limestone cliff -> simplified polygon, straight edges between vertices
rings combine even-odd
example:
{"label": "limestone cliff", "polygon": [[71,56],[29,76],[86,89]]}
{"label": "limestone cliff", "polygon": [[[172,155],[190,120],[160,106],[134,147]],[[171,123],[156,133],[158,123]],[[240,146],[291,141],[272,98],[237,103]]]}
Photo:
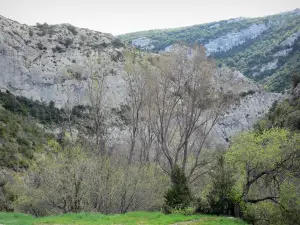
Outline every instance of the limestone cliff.
{"label": "limestone cliff", "polygon": [[[96,49],[111,59],[109,65],[111,68],[110,73],[107,78],[108,89],[116,102],[120,101],[120,97],[117,92],[121,82],[122,68],[122,58],[123,44],[111,35],[85,29],[76,28],[68,24],[54,25],[40,24],[32,27],[18,23],[0,16],[0,88],[7,89],[16,94],[46,102],[54,101],[58,107],[64,106],[68,100],[72,102],[76,96],[84,96],[87,88],[88,73],[87,59],[87,55]],[[68,89],[73,93],[66,93]],[[70,95],[72,99],[68,99]]]}
{"label": "limestone cliff", "polygon": [[[123,78],[125,73],[123,56],[124,44],[116,38],[109,34],[74,27],[68,24],[53,25],[41,24],[34,26],[23,25],[0,16],[0,90],[9,90],[15,94],[46,102],[54,101],[56,107],[63,107],[71,103],[89,104],[84,96],[86,95],[90,78],[88,55],[96,50],[108,58],[108,73],[106,77],[106,95],[110,100],[110,107],[117,107],[125,103],[126,91],[126,84]],[[224,68],[220,68],[214,77],[217,87],[222,91],[231,91],[242,96],[239,104],[231,106],[215,128],[211,136],[215,144],[224,144],[233,135],[244,130],[250,129],[257,120],[264,115],[275,100],[280,100],[282,95],[265,92],[262,87],[244,76],[239,72]],[[120,129],[116,126],[110,129],[110,134],[114,140],[122,140],[126,135],[126,128]],[[226,45],[222,45],[222,40],[228,36],[216,41],[226,50]],[[264,30],[265,26],[254,27],[259,32]],[[245,34],[254,28],[243,30]]]}
{"label": "limestone cliff", "polygon": [[159,52],[162,51],[170,51],[173,45],[178,41],[182,41],[191,44],[196,42],[205,46],[208,54],[214,57],[222,64],[236,69],[240,71],[246,76],[266,85],[270,90],[280,92],[290,87],[291,73],[296,70],[299,70],[300,40],[300,8],[295,10],[274,15],[257,18],[239,18],[185,27],[170,29],[154,30],[144,31],[120,35],[120,38],[138,48]]}

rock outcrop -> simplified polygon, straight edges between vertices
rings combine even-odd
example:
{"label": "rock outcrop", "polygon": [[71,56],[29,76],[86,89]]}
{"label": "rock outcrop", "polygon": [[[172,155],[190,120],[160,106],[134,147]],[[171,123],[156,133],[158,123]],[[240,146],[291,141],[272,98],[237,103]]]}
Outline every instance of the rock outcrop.
{"label": "rock outcrop", "polygon": [[172,51],[172,47],[178,41],[182,41],[190,44],[199,43],[206,47],[208,55],[212,56],[228,67],[235,68],[240,71],[246,76],[254,79],[262,83],[271,90],[280,92],[289,87],[290,74],[299,67],[300,35],[300,18],[299,9],[295,9],[284,13],[257,18],[239,18],[185,27],[137,32],[121,35],[120,37],[137,48],[160,52],[164,51],[167,52]]}
{"label": "rock outcrop", "polygon": [[217,38],[210,41],[206,44],[204,46],[206,47],[207,51],[209,54],[217,52],[225,52],[252,39],[254,39],[260,35],[263,32],[268,29],[267,25],[263,23],[261,24],[254,24],[248,27],[237,32],[232,32],[228,33],[225,35]]}
{"label": "rock outcrop", "polygon": [[87,89],[89,72],[87,57],[91,52],[98,51],[107,56],[110,60],[111,74],[107,76],[108,91],[110,91],[116,104],[120,101],[118,91],[123,71],[122,66],[122,58],[123,44],[111,35],[85,29],[76,28],[69,24],[53,25],[44,24],[31,27],[0,17],[0,88],[8,90],[18,95],[22,95],[28,98],[47,102],[54,101],[57,107],[61,107],[65,105],[67,101],[74,102],[78,95],[82,97],[82,101],[85,101],[83,97]]}
{"label": "rock outcrop", "polygon": [[239,101],[227,109],[223,117],[218,122],[212,131],[210,138],[210,142],[212,146],[227,144],[232,137],[238,133],[252,129],[255,123],[264,116],[275,101],[280,101],[284,99],[283,94],[266,92],[261,85],[254,82],[237,71],[232,71],[227,68],[223,69],[219,69],[215,77],[217,87],[226,92],[230,91],[234,94],[240,96]]}
{"label": "rock outcrop", "polygon": [[[85,29],[76,28],[68,24],[55,25],[39,24],[35,26],[23,25],[0,16],[0,89],[10,91],[15,94],[46,102],[54,101],[56,107],[63,107],[69,104],[88,104],[86,96],[90,80],[89,55],[93,52],[100,52],[107,60],[108,72],[105,79],[106,89],[105,93],[110,102],[110,107],[118,107],[122,104],[125,104],[126,90],[124,63],[123,55],[124,45],[116,38],[111,35]],[[222,68],[215,75],[216,86],[222,91],[230,91],[242,96],[240,103],[229,108],[212,133],[212,138],[215,144],[225,144],[230,137],[239,132],[250,129],[256,121],[264,115],[275,100],[280,100],[281,94],[266,93],[259,85],[245,77],[241,73]],[[232,36],[241,37],[236,43],[240,43],[248,32],[252,32],[252,38],[267,28],[263,25],[258,25],[245,30],[240,34],[235,33],[230,36],[226,36],[226,40]],[[120,129],[112,126],[111,133],[112,139],[121,141],[126,134],[126,128]],[[228,49],[227,45],[222,44],[222,38],[209,44],[212,50],[217,48],[212,43],[217,43],[221,48]],[[144,41],[150,40],[140,40],[140,45]]]}

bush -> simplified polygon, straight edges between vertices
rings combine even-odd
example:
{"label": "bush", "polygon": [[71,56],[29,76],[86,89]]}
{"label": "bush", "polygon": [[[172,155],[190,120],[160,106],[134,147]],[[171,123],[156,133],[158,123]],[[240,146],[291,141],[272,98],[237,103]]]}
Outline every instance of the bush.
{"label": "bush", "polygon": [[189,206],[192,200],[192,196],[189,188],[187,179],[184,173],[183,169],[176,165],[175,165],[171,172],[171,179],[172,185],[170,189],[167,192],[165,196],[165,203],[163,209],[165,213],[171,213],[174,208],[176,210],[180,210],[184,209]]}
{"label": "bush", "polygon": [[183,208],[179,207],[177,208],[171,209],[171,214],[181,214],[187,216],[189,216],[195,214],[195,210],[196,211],[195,207],[187,207]]}
{"label": "bush", "polygon": [[72,45],[73,41],[71,38],[66,38],[64,44],[67,48],[71,45]]}
{"label": "bush", "polygon": [[56,46],[55,48],[52,48],[52,50],[55,54],[55,52],[61,53],[66,52],[64,51],[66,50],[61,47],[57,45]]}
{"label": "bush", "polygon": [[41,50],[46,50],[47,48],[40,42],[37,43],[37,48]]}
{"label": "bush", "polygon": [[292,130],[300,130],[300,110],[297,110],[289,114],[287,118],[285,123],[285,127],[287,127],[291,129]]}
{"label": "bush", "polygon": [[292,87],[294,88],[298,87],[297,86],[300,82],[300,74],[296,73],[295,72],[292,76]]}
{"label": "bush", "polygon": [[77,35],[78,33],[79,32],[75,29],[77,28],[71,25],[68,25],[67,28],[73,35]]}
{"label": "bush", "polygon": [[254,90],[250,90],[247,92],[243,92],[239,94],[241,97],[246,97],[246,96],[255,94],[255,91]]}
{"label": "bush", "polygon": [[120,47],[124,47],[124,43],[119,39],[117,38],[112,41],[112,45],[117,48]]}
{"label": "bush", "polygon": [[226,165],[224,160],[224,156],[220,155],[217,159],[213,168],[209,174],[211,178],[211,184],[207,193],[203,198],[199,198],[197,202],[197,212],[213,214],[220,215],[225,215],[236,216],[234,212],[235,205],[235,201],[233,193],[233,188],[235,184],[235,180],[233,178],[233,173]]}
{"label": "bush", "polygon": [[37,155],[34,165],[24,172],[23,178],[18,180],[9,188],[19,195],[14,202],[15,210],[41,216],[51,213],[61,213],[85,211],[89,211],[107,213],[126,213],[127,211],[146,210],[158,210],[162,205],[163,193],[164,187],[168,184],[168,180],[155,165],[129,165],[124,158],[115,159],[86,154],[85,150],[79,148],[72,148],[66,147],[63,152],[55,141],[48,146],[49,154],[43,154]]}

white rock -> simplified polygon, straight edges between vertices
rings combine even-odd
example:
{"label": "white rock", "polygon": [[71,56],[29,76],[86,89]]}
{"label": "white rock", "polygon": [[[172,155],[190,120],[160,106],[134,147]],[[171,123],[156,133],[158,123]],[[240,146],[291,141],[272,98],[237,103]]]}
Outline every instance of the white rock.
{"label": "white rock", "polygon": [[205,45],[208,54],[218,52],[224,52],[229,50],[234,47],[244,43],[249,39],[253,39],[257,37],[263,32],[269,28],[265,25],[267,24],[253,24],[253,25],[238,32],[232,32],[225,35],[217,38],[210,41],[206,44]]}
{"label": "white rock", "polygon": [[287,48],[289,49],[284,49],[275,53],[276,54],[273,54],[274,57],[287,56],[292,50],[292,48]]}
{"label": "white rock", "polygon": [[262,65],[261,70],[260,68],[260,72],[265,72],[263,71],[275,69],[277,68],[278,59],[276,59],[266,64]]}
{"label": "white rock", "polygon": [[282,42],[281,43],[280,45],[283,46],[287,46],[291,47],[297,39],[299,36],[300,38],[300,31],[295,33],[294,33]]}
{"label": "white rock", "polygon": [[[117,49],[113,44],[115,38],[111,35],[85,29],[73,28],[66,24],[57,25],[46,28],[52,30],[52,35],[47,34],[43,36],[39,35],[42,31],[37,27],[31,27],[0,17],[0,90],[9,90],[15,94],[47,102],[54,101],[57,107],[62,107],[71,102],[83,104],[89,104],[86,96],[90,80],[86,54],[90,51],[98,50],[108,58],[108,67],[112,72],[106,76],[105,83],[106,87],[105,96],[105,102],[109,107],[116,108],[126,103],[125,99],[127,94],[125,82],[123,78],[125,73],[123,61],[116,57],[122,54],[123,48]],[[214,76],[217,88],[226,92],[230,91],[236,94],[253,90],[256,94],[245,97],[238,106],[232,106],[224,117],[215,128],[211,136],[215,143],[224,144],[229,137],[243,130],[250,129],[258,118],[265,114],[274,100],[278,100],[281,96],[262,91],[259,85],[244,77],[241,73],[220,68]],[[231,33],[209,42],[206,47],[212,52],[227,50],[261,34],[267,28],[265,24],[255,24],[239,32]],[[128,135],[128,128],[111,127],[109,131],[111,140],[115,139],[122,144]],[[132,43],[141,46],[154,46],[151,39],[141,38]],[[67,40],[72,42],[66,47]],[[112,116],[111,121],[118,120]],[[70,30],[78,33],[74,35]]]}

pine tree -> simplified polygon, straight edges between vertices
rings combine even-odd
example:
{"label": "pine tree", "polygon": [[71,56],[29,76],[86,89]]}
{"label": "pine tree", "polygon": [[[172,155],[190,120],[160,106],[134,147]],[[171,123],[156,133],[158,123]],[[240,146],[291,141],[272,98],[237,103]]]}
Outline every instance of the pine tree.
{"label": "pine tree", "polygon": [[171,209],[183,209],[189,206],[192,200],[192,196],[190,190],[188,186],[188,182],[183,170],[183,169],[176,165],[172,170],[171,173],[171,179],[172,185],[170,189],[166,192],[165,198],[164,211],[169,214]]}
{"label": "pine tree", "polygon": [[207,197],[211,208],[212,209],[211,213],[219,215],[232,215],[234,214],[233,210],[234,206],[232,197],[231,195],[232,189],[234,185],[233,173],[226,167],[224,159],[224,156],[220,156],[217,161],[216,166],[215,164],[215,169],[210,172],[210,175],[212,179],[212,187],[210,192],[209,192]]}

